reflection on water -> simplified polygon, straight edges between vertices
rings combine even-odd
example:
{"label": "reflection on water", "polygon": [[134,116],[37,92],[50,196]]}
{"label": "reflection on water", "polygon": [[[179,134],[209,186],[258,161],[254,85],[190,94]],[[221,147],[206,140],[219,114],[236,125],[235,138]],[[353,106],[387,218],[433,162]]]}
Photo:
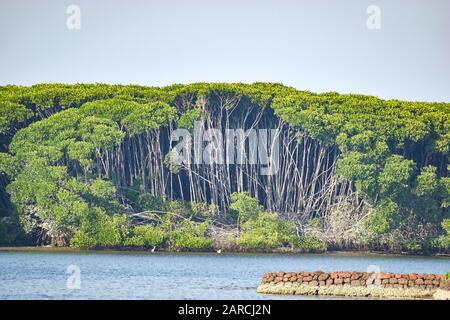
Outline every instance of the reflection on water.
{"label": "reflection on water", "polygon": [[[0,299],[276,299],[280,298],[301,299],[312,297],[259,295],[255,292],[263,273],[271,271],[366,271],[370,265],[377,265],[381,271],[392,272],[444,273],[450,271],[450,257],[429,257],[362,255],[283,255],[262,254],[231,255],[225,254],[184,254],[108,252],[0,252]],[[76,289],[77,279],[80,289]],[[79,276],[76,270],[79,266]]]}

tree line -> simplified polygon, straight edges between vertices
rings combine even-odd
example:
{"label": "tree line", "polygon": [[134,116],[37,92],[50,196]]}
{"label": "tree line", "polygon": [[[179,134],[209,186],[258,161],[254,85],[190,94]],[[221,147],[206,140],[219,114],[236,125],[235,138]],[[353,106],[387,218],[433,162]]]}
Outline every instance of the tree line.
{"label": "tree line", "polygon": [[[0,86],[0,241],[4,244],[48,244],[84,247],[162,247],[174,250],[225,248],[232,250],[289,250],[322,251],[328,249],[369,249],[418,252],[448,252],[450,243],[450,179],[449,174],[450,138],[450,104],[385,100],[370,96],[332,93],[317,94],[272,83],[236,84],[196,83],[195,84],[154,87],[95,84],[42,84],[30,87]],[[260,165],[247,162],[237,165],[178,164],[172,160],[171,135],[178,128],[192,130],[195,121],[205,129],[212,128],[222,131],[232,128],[271,128],[279,131],[279,169],[275,175],[260,175]]]}

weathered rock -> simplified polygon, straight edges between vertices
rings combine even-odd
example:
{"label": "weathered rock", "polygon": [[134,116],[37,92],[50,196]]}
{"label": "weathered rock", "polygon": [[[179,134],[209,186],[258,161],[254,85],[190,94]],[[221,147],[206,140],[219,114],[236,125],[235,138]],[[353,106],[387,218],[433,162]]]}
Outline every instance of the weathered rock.
{"label": "weathered rock", "polygon": [[267,293],[271,292],[283,294],[328,294],[352,296],[401,297],[409,298],[416,297],[431,297],[438,289],[446,292],[450,292],[450,281],[445,279],[443,275],[415,274],[407,274],[381,273],[377,274],[362,272],[336,272],[328,273],[319,271],[317,272],[283,272],[265,273],[262,278],[258,291]]}
{"label": "weathered rock", "polygon": [[437,289],[435,293],[433,294],[433,298],[437,300],[450,300],[450,291],[447,290]]}
{"label": "weathered rock", "polygon": [[423,278],[426,280],[434,280],[435,278],[433,274],[425,274]]}
{"label": "weathered rock", "polygon": [[390,278],[390,274],[381,272],[379,275],[380,279],[388,279]]}
{"label": "weathered rock", "polygon": [[351,280],[351,286],[361,286],[361,284],[360,280]]}
{"label": "weathered rock", "polygon": [[352,272],[351,279],[352,280],[358,280],[361,276],[361,274],[354,272],[353,274]]}
{"label": "weathered rock", "polygon": [[[413,288],[404,289],[398,288],[392,288],[388,289],[384,288],[375,288],[371,289],[364,287],[338,286],[331,285],[333,286],[316,287],[309,285],[298,285],[289,287],[276,285],[261,284],[256,291],[260,293],[276,294],[317,295],[351,296],[360,296],[380,298],[398,298],[407,299],[422,298],[429,298],[433,296],[433,292],[426,290],[421,290]],[[442,297],[444,300],[449,291],[445,291]],[[437,298],[438,292],[435,293],[435,298]]]}
{"label": "weathered rock", "polygon": [[440,283],[439,287],[443,289],[450,290],[450,280],[441,280]]}
{"label": "weathered rock", "polygon": [[412,280],[416,280],[418,277],[419,276],[415,273],[411,274],[409,274],[409,279]]}
{"label": "weathered rock", "polygon": [[320,281],[324,281],[328,279],[330,275],[327,273],[322,273],[318,276],[318,280]]}

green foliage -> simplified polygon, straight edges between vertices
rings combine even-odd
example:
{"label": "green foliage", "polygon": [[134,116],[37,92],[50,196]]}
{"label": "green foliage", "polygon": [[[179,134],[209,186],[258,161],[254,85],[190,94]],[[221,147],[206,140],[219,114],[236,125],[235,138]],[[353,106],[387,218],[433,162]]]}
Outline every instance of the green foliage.
{"label": "green foliage", "polygon": [[393,155],[387,159],[386,163],[382,172],[381,172],[379,180],[380,184],[380,189],[381,193],[387,197],[395,199],[402,201],[408,200],[408,192],[410,184],[415,168],[413,161],[405,159],[399,155]]}
{"label": "green foliage", "polygon": [[15,176],[17,172],[16,173],[17,167],[17,163],[15,163],[15,158],[10,155],[9,154],[0,152],[0,173],[4,173],[8,175],[9,176]]}
{"label": "green foliage", "polygon": [[286,237],[285,230],[285,224],[276,213],[260,212],[258,216],[250,220],[247,220],[243,223],[242,228],[243,233],[237,238],[236,243],[244,248],[253,249],[272,249],[283,245],[283,241]]}
{"label": "green foliage", "polygon": [[208,222],[198,223],[194,223],[188,220],[184,220],[179,227],[174,230],[170,231],[168,235],[168,242],[169,248],[176,249],[208,249],[212,247],[212,240],[205,235],[209,225]]}
{"label": "green foliage", "polygon": [[433,166],[426,166],[421,169],[421,173],[417,178],[417,184],[415,188],[415,194],[419,196],[432,196],[440,192],[440,186],[439,179],[437,176],[437,168]]}
{"label": "green foliage", "polygon": [[230,206],[231,209],[237,212],[242,221],[241,230],[242,232],[236,240],[236,243],[243,248],[248,249],[272,249],[288,245],[293,248],[308,252],[325,252],[327,247],[325,243],[312,236],[306,236],[298,237],[295,230],[293,223],[284,220],[276,213],[265,212],[256,199],[252,197],[247,193],[234,193],[231,197],[233,202]]}
{"label": "green foliage", "polygon": [[230,210],[236,214],[240,223],[244,223],[250,220],[256,220],[263,211],[263,207],[258,203],[258,200],[252,197],[246,192],[240,193],[233,193],[231,196],[231,200],[232,202],[230,206]]}
{"label": "green foliage", "polygon": [[139,210],[142,211],[158,211],[162,213],[166,211],[166,203],[164,198],[160,196],[155,196],[150,193],[143,193],[139,195],[138,200]]}
{"label": "green foliage", "polygon": [[367,222],[370,230],[377,234],[383,234],[387,232],[392,228],[394,220],[398,211],[398,206],[395,202],[391,201],[385,201],[376,207],[369,217]]}
{"label": "green foliage", "polygon": [[129,246],[148,247],[158,246],[162,244],[165,234],[161,228],[148,225],[135,226],[131,231],[131,236],[125,240],[125,245]]}
{"label": "green foliage", "polygon": [[405,243],[405,248],[407,252],[414,253],[418,253],[423,251],[423,249],[422,244],[415,241],[409,241]]}
{"label": "green foliage", "polygon": [[155,196],[148,192],[144,192],[139,195],[138,200],[138,204],[137,209],[140,211],[149,211],[157,214],[158,216],[163,217],[168,216],[168,219],[176,218],[175,219],[189,215],[189,209],[187,205],[181,200],[174,200],[170,201],[161,196]]}
{"label": "green foliage", "polygon": [[308,227],[315,229],[319,229],[321,226],[321,222],[319,217],[315,217],[317,218],[312,218],[308,220],[308,224],[307,222]]}
{"label": "green foliage", "polygon": [[139,134],[158,128],[163,125],[167,124],[169,121],[174,119],[176,115],[176,109],[165,103],[161,102],[151,102],[153,103],[145,104],[133,109],[133,112],[126,116],[122,121],[123,124],[131,135],[135,135]]}
{"label": "green foliage", "polygon": [[83,167],[88,168],[93,164],[92,158],[95,148],[94,144],[84,141],[73,141],[68,144],[67,153],[70,159],[78,161]]}
{"label": "green foliage", "polygon": [[68,184],[64,167],[56,166],[47,166],[42,159],[36,158],[30,161],[30,165],[25,168],[7,188],[12,200],[16,207],[20,215],[24,218],[30,213],[37,216],[40,220],[47,221],[49,228],[53,234],[70,235],[73,231],[77,224],[79,217],[85,213],[88,208],[88,206],[82,196],[80,183],[72,178],[68,178]]}
{"label": "green foliage", "polygon": [[79,130],[81,137],[84,141],[90,142],[94,146],[108,150],[112,150],[114,147],[119,145],[122,140],[125,136],[125,133],[118,128],[113,121],[103,118],[93,116],[85,118],[80,122],[79,126]]}
{"label": "green foliage", "polygon": [[125,215],[115,215],[110,217],[100,209],[94,208],[96,209],[91,210],[84,216],[82,218],[80,226],[70,241],[70,245],[74,247],[85,248],[108,247],[116,247],[124,244],[128,234],[127,220]]}
{"label": "green foliage", "polygon": [[379,173],[378,166],[375,164],[370,162],[365,154],[358,152],[349,152],[340,159],[338,161],[338,174],[343,177],[351,181],[354,181],[358,188],[366,197],[368,201],[371,201],[377,193],[378,189],[378,181]]}
{"label": "green foliage", "polygon": [[303,236],[301,237],[293,237],[292,242],[294,248],[299,249],[302,251],[306,252],[317,253],[322,253],[327,251],[327,244],[323,241],[313,236]]}
{"label": "green foliage", "polygon": [[195,121],[199,121],[201,119],[203,112],[200,108],[195,108],[193,109],[188,110],[180,116],[177,122],[179,128],[192,129]]}
{"label": "green foliage", "polygon": [[446,234],[447,235],[443,235],[440,240],[443,247],[447,249],[450,248],[450,218],[448,219],[444,219],[442,222],[442,228],[445,230]]}
{"label": "green foliage", "polygon": [[[44,222],[50,235],[70,237],[80,229],[81,219],[88,211],[99,209],[112,214],[121,211],[113,182],[95,178],[95,162],[98,168],[99,162],[107,150],[112,150],[120,145],[127,134],[133,134],[137,132],[127,132],[121,121],[126,123],[125,119],[135,115],[139,118],[140,130],[150,130],[166,123],[174,116],[174,109],[166,104],[158,102],[144,104],[118,99],[110,99],[86,103],[81,108],[62,111],[19,131],[14,137],[10,146],[11,154],[0,154],[0,170],[13,179],[7,190],[13,203],[18,211],[27,234]],[[47,93],[29,99],[46,107],[59,105],[61,98],[50,98]],[[76,168],[68,165],[68,159],[77,162],[83,170],[82,182],[72,175]],[[77,235],[78,242],[86,234],[82,233]],[[100,245],[107,245],[108,241],[101,241]]]}
{"label": "green foliage", "polygon": [[191,202],[190,204],[192,215],[195,216],[203,217],[211,219],[217,216],[219,212],[219,207],[213,204],[208,205],[207,203]]}
{"label": "green foliage", "polygon": [[107,180],[99,179],[101,178],[97,178],[92,180],[90,184],[89,197],[90,203],[97,206],[104,208],[107,212],[112,213],[118,211],[119,207],[116,194],[116,189],[112,182]]}
{"label": "green foliage", "polygon": [[0,216],[0,245],[10,245],[15,244],[15,242],[21,235],[21,228],[19,218],[14,212],[12,215],[6,216]]}
{"label": "green foliage", "polygon": [[100,100],[89,102],[84,104],[80,107],[80,111],[86,116],[92,116],[110,120],[114,122],[119,123],[126,117],[133,112],[134,109],[140,108],[140,104],[133,101],[126,100],[120,99],[109,99],[107,100]]}
{"label": "green foliage", "polygon": [[420,212],[422,217],[427,217],[436,224],[441,220],[447,206],[448,200],[450,198],[447,190],[446,183],[449,178],[439,178],[437,172],[437,168],[433,166],[426,166],[421,169],[420,173],[417,177],[414,188],[412,190],[415,199],[414,206]]}
{"label": "green foliage", "polygon": [[[206,208],[199,204],[191,204],[190,209],[185,203],[156,199],[142,192],[140,184],[147,181],[138,181],[136,185],[124,187],[117,172],[107,172],[109,163],[118,160],[109,157],[119,150],[124,153],[135,152],[138,148],[120,149],[126,143],[149,144],[152,138],[150,134],[158,128],[171,125],[191,129],[194,121],[204,116],[204,108],[214,106],[214,101],[238,101],[248,107],[271,108],[281,119],[323,145],[339,148],[338,173],[341,178],[352,180],[359,194],[374,208],[367,222],[377,241],[382,236],[395,238],[397,234],[412,234],[406,245],[416,250],[420,244],[413,237],[419,226],[427,226],[435,238],[423,240],[420,245],[424,248],[430,243],[439,242],[442,247],[447,248],[450,190],[449,164],[450,154],[450,104],[383,100],[376,97],[352,94],[342,95],[332,92],[321,94],[298,90],[275,83],[234,84],[216,83],[196,83],[188,85],[175,85],[162,88],[130,85],[80,84],[41,84],[29,87],[13,86],[0,86],[0,145],[5,152],[0,154],[0,177],[9,184],[6,190],[0,190],[1,203],[8,203],[13,210],[0,209],[17,215],[27,233],[44,224],[52,235],[70,237],[77,232],[78,241],[88,233],[79,233],[86,216],[98,211],[104,212],[106,216],[123,211],[117,199],[126,199],[137,209],[167,212],[186,217],[216,217],[217,208]],[[292,227],[281,226],[266,214],[258,202],[247,194],[233,194],[230,209],[243,231],[242,237],[253,246],[263,246],[262,238],[266,237],[267,245],[292,243],[300,239],[289,240],[288,235],[293,234]],[[278,231],[276,236],[264,234],[261,224]],[[118,193],[114,185],[122,187]]]}
{"label": "green foliage", "polygon": [[174,200],[172,201],[167,201],[166,204],[166,208],[167,212],[173,215],[181,216],[185,216],[188,212],[187,208],[183,200]]}
{"label": "green foliage", "polygon": [[[315,94],[308,92],[295,92],[287,91],[274,97],[272,106],[277,114],[291,125],[299,127],[306,133],[327,145],[336,142],[342,154],[338,164],[338,175],[354,182],[359,192],[375,209],[368,222],[376,232],[383,233],[391,232],[406,225],[399,222],[406,219],[416,226],[428,223],[437,223],[444,215],[449,202],[445,188],[448,171],[442,169],[448,163],[450,116],[448,103],[434,103],[408,102],[392,100],[386,101],[374,97],[358,95],[339,95],[335,93]],[[440,166],[440,170],[428,168],[430,159],[435,168]]]}
{"label": "green foliage", "polygon": [[29,119],[33,116],[33,112],[24,106],[20,104],[7,101],[0,101],[0,134],[9,134],[17,130],[18,126],[22,123]]}
{"label": "green foliage", "polygon": [[442,177],[440,180],[442,188],[443,199],[442,202],[441,206],[444,208],[446,208],[450,207],[450,177]]}

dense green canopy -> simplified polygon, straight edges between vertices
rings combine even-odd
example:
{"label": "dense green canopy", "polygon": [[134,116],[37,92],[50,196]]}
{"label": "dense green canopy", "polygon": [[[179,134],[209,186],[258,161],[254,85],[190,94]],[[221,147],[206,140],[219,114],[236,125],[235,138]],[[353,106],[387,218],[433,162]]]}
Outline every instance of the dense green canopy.
{"label": "dense green canopy", "polygon": [[[0,196],[0,241],[7,242],[29,241],[67,243],[83,246],[139,244],[158,245],[164,242],[169,247],[207,247],[212,245],[206,237],[211,235],[212,225],[235,226],[239,237],[234,244],[243,247],[260,247],[262,239],[269,239],[271,247],[322,240],[330,246],[346,246],[347,240],[329,240],[337,220],[345,218],[333,216],[337,196],[326,205],[305,204],[311,197],[328,198],[325,189],[333,187],[332,194],[356,192],[356,203],[351,205],[352,215],[359,210],[365,236],[358,234],[349,242],[357,246],[419,251],[449,249],[450,189],[450,104],[385,100],[370,96],[332,93],[317,94],[272,83],[236,84],[197,83],[164,87],[148,87],[132,85],[78,84],[42,84],[29,87],[13,86],[0,86]],[[295,149],[289,144],[284,150],[300,154],[293,163],[299,167],[302,151],[317,165],[300,169],[311,182],[305,200],[299,196],[291,198],[280,188],[272,187],[269,179],[257,180],[262,186],[251,190],[251,182],[238,184],[237,177],[227,172],[232,181],[224,191],[215,181],[207,187],[193,177],[196,173],[207,180],[213,173],[182,168],[182,173],[175,172],[168,161],[167,150],[171,131],[176,127],[191,129],[194,120],[203,121],[209,125],[247,124],[247,120],[259,113],[265,125],[283,127],[288,138],[293,133],[301,147]],[[265,208],[254,207],[240,213],[236,203],[250,196],[258,199]],[[149,210],[158,216],[145,220],[144,226],[134,227],[137,214]],[[213,217],[204,214],[210,205],[219,208]],[[352,225],[352,217],[348,216],[346,231],[361,228]],[[207,203],[201,215],[195,209],[200,203]],[[292,179],[290,169],[279,175]],[[182,209],[173,209],[180,200]],[[238,219],[254,213],[251,219]],[[201,221],[212,222],[209,227]],[[268,229],[276,232],[265,235]],[[184,218],[172,218],[174,214]]]}

